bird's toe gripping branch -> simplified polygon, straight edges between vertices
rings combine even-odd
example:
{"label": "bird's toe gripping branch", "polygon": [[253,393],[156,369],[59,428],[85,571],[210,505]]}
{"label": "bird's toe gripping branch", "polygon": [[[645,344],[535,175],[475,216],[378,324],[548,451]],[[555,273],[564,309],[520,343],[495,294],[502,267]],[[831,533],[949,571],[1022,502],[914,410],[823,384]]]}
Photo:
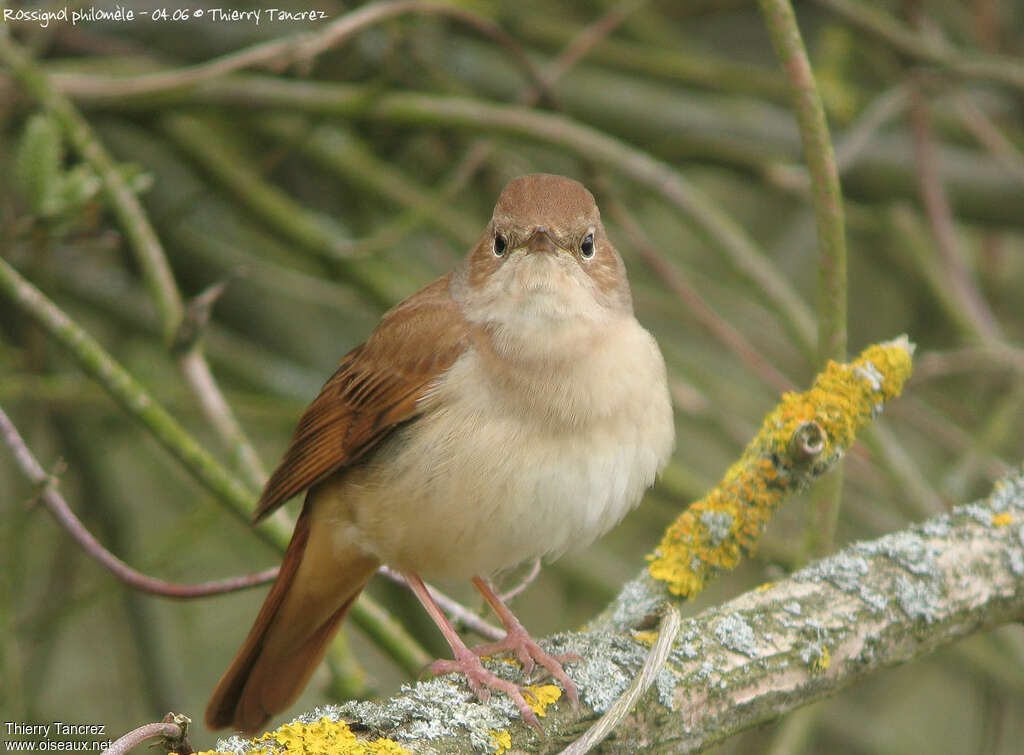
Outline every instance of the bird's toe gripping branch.
{"label": "bird's toe gripping branch", "polygon": [[692,505],[668,528],[658,548],[648,558],[650,576],[665,583],[671,593],[691,599],[717,572],[734,568],[742,555],[751,552],[771,515],[786,495],[804,488],[830,468],[853,442],[857,432],[879,413],[885,401],[898,395],[910,373],[914,346],[905,335],[894,340],[869,347],[853,362],[846,364],[829,363],[806,393],[784,393],[781,403],[765,418],[760,431],[720,482],[707,496]]}

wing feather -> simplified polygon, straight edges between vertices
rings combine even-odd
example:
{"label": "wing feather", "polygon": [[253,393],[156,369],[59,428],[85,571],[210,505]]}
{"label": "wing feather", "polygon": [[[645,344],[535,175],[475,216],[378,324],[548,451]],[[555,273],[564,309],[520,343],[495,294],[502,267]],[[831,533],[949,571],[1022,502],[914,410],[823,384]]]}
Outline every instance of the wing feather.
{"label": "wing feather", "polygon": [[349,352],[300,419],[288,450],[263,491],[253,520],[258,522],[290,498],[315,484],[339,469],[359,461],[397,426],[418,416],[418,400],[464,351],[469,341],[469,329],[460,308],[449,295],[449,276],[445,276],[402,302],[387,313],[368,341]]}

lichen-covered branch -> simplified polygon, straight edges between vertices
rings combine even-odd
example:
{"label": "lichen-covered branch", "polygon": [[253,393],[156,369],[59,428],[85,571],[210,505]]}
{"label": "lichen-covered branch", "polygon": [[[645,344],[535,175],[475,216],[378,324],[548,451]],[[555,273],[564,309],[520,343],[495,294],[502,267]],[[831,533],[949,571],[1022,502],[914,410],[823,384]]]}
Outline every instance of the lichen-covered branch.
{"label": "lichen-covered branch", "polygon": [[855,434],[877,414],[883,402],[899,394],[910,373],[913,345],[904,337],[868,348],[851,364],[830,363],[807,393],[786,393],[778,407],[765,418],[760,431],[717,486],[707,496],[690,506],[668,529],[651,559],[650,575],[664,584],[672,594],[689,598],[701,591],[707,581],[720,571],[734,568],[743,555],[750,552],[774,511],[786,496],[807,486],[835,465],[855,439]]}
{"label": "lichen-covered branch", "polygon": [[[635,753],[638,741],[655,750],[695,753],[739,731],[819,700],[873,673],[932,652],[974,632],[1024,618],[1024,475],[1023,471],[998,483],[990,497],[873,541],[855,544],[778,582],[759,587],[725,604],[684,620],[668,660],[650,691],[604,744],[602,752]],[[566,666],[582,692],[580,711],[558,699],[552,685],[535,687],[544,735],[522,724],[512,704],[501,695],[482,705],[460,681],[448,677],[419,683],[384,703],[355,702],[316,709],[257,743],[232,738],[218,742],[217,751],[239,753],[261,748],[270,753],[315,752],[339,742],[335,752],[556,752],[581,736],[629,687],[649,656],[665,593],[645,571],[625,586],[614,602],[583,631],[554,636],[545,643],[552,651],[577,653],[583,660]],[[516,676],[515,666],[498,660],[492,665],[504,675]]]}

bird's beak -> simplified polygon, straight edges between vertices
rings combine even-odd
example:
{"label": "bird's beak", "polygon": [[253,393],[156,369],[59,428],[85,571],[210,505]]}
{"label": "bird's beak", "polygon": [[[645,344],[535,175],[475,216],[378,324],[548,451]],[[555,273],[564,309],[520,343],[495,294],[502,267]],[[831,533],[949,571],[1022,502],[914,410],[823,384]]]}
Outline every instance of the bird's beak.
{"label": "bird's beak", "polygon": [[526,246],[526,250],[528,254],[536,253],[540,252],[552,254],[556,254],[560,247],[547,227],[543,226],[538,226],[527,242]]}

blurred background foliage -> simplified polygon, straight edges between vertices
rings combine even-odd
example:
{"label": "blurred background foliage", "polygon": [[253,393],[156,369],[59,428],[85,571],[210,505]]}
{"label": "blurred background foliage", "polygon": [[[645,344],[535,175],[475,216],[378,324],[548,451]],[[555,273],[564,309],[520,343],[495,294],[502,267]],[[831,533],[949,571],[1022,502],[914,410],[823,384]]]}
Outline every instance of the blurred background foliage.
{"label": "blurred background foliage", "polygon": [[[548,566],[515,607],[537,634],[577,626],[594,614],[641,565],[666,525],[734,461],[784,385],[806,386],[813,374],[818,241],[788,91],[755,6],[734,0],[612,3],[479,0],[458,5],[496,23],[550,81],[551,91],[529,110],[488,110],[526,96],[532,80],[514,49],[470,24],[429,13],[395,16],[315,57],[163,91],[114,92],[100,76],[173,70],[327,23],[208,21],[12,25],[13,34],[72,97],[146,208],[185,300],[226,282],[200,339],[213,373],[266,468],[276,463],[303,408],[343,354],[365,338],[386,308],[453,267],[478,236],[505,181],[538,170],[577,177],[594,187],[612,237],[628,263],[638,318],[657,336],[669,365],[679,442],[667,475],[618,529],[592,547]],[[796,5],[839,155],[849,228],[849,352],[905,332],[919,345],[915,379],[847,460],[837,544],[878,536],[978,496],[1024,456],[1024,116],[1024,14],[1019,0],[864,2],[824,0]],[[207,696],[248,630],[265,590],[182,603],[125,589],[58,530],[4,450],[0,454],[1,568],[0,707],[4,721],[106,723],[112,735],[175,710],[200,719]],[[220,505],[10,300],[0,299],[0,400],[45,466],[62,461],[61,488],[84,522],[107,547],[143,572],[186,583],[245,573],[276,563],[279,555]],[[63,140],[57,123],[0,68],[0,254],[100,341],[201,443],[246,480],[184,381],[121,225],[103,204],[100,178]],[[966,641],[723,744],[719,752],[1017,752],[1024,733],[1024,630],[1017,625]],[[635,169],[637,156],[654,158],[686,179],[744,230],[794,296],[787,310],[722,250],[721,240]],[[807,559],[807,500],[785,505],[755,557],[692,604],[694,612],[784,573]],[[366,676],[347,676],[348,690],[387,695],[409,677],[350,622],[344,631]],[[447,649],[405,590],[378,578],[368,590],[434,654]],[[599,154],[580,125],[630,146],[622,158]],[[320,671],[295,710],[331,698],[330,676]],[[522,115],[558,109],[567,115],[534,128]],[[334,20],[351,7],[328,0],[315,5]],[[466,585],[443,586],[478,608]],[[195,744],[214,742],[199,726]]]}

